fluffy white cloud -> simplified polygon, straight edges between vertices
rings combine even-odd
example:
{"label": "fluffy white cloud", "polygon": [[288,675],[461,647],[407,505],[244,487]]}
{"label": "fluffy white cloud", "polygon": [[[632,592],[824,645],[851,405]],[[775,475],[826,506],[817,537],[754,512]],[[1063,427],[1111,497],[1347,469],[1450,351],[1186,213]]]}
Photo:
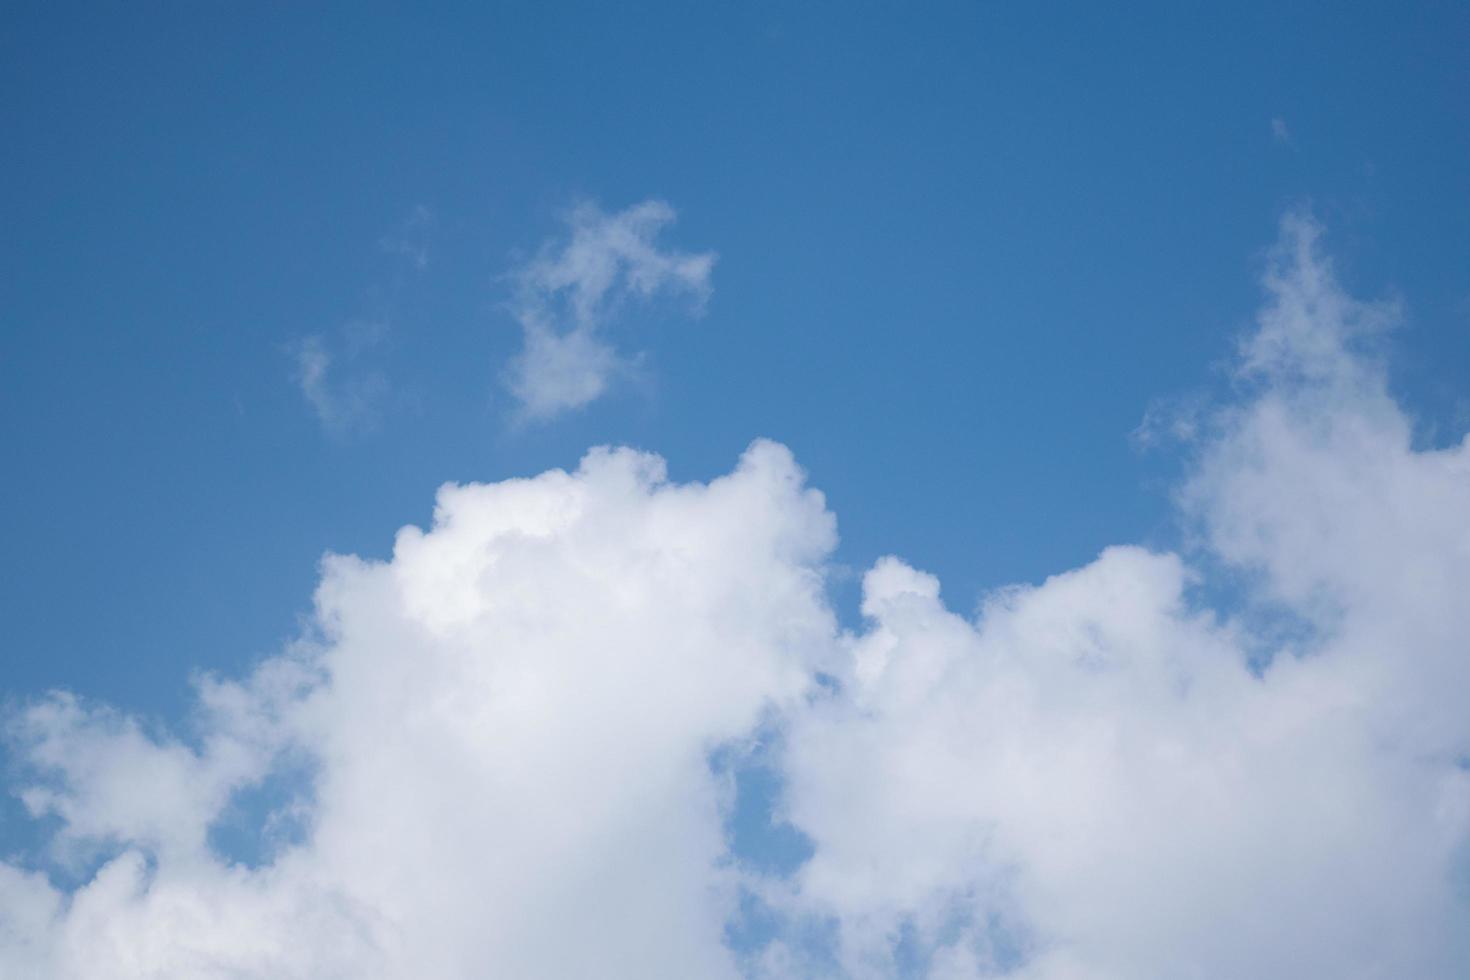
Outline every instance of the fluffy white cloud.
{"label": "fluffy white cloud", "polygon": [[613,379],[630,365],[601,335],[603,327],[621,304],[631,298],[646,300],[661,292],[687,295],[699,309],[709,296],[714,253],[685,253],[659,249],[656,236],[677,217],[668,204],[652,199],[610,215],[587,203],[568,214],[569,239],[546,244],[535,259],[515,273],[517,293],[512,309],[524,332],[524,348],[511,365],[507,380],[525,418],[544,419],[591,402],[605,393]]}
{"label": "fluffy white cloud", "polygon": [[[722,805],[729,787],[708,765],[711,750],[752,730],[764,712],[800,698],[834,633],[818,567],[834,542],[834,523],[783,447],[757,442],[730,476],[702,485],[670,485],[657,458],[624,450],[591,452],[578,470],[488,486],[445,486],[430,530],[404,529],[388,563],[328,557],[317,598],[318,637],[266,664],[245,684],[206,683],[197,745],[149,735],[138,723],[60,696],[35,705],[14,720],[14,735],[41,778],[24,796],[33,811],[62,818],[62,848],[110,858],[69,901],[40,878],[6,867],[0,886],[0,975],[8,977],[231,977],[734,976],[721,933],[737,897],[733,872],[723,865]],[[230,865],[208,848],[208,833],[234,791],[259,781],[285,751],[310,755],[315,773],[306,833],[256,869]]]}
{"label": "fluffy white cloud", "polygon": [[[1248,614],[1232,617],[1210,610],[1196,577],[1177,556],[1113,547],[1087,567],[992,597],[972,621],[942,605],[935,580],[887,558],[864,581],[866,632],[849,638],[841,694],[791,718],[787,768],[790,818],[811,836],[816,852],[790,887],[772,889],[772,903],[838,923],[841,961],[850,976],[893,976],[903,956],[941,975],[1070,978],[1463,976],[1469,966],[1470,715],[1463,702],[1470,685],[1470,453],[1464,444],[1442,451],[1414,451],[1408,419],[1387,395],[1382,371],[1361,347],[1391,321],[1391,310],[1349,299],[1317,251],[1314,224],[1290,216],[1265,279],[1271,299],[1242,350],[1243,402],[1219,411],[1183,500],[1215,559],[1243,572]],[[1264,611],[1295,618],[1301,637],[1288,649],[1251,627]]]}
{"label": "fluffy white cloud", "polygon": [[[1459,977],[1470,967],[1470,655],[1470,449],[1416,450],[1370,347],[1394,313],[1348,298],[1317,251],[1315,226],[1290,217],[1265,279],[1270,300],[1243,346],[1235,403],[1197,414],[1194,465],[1179,500],[1202,545],[1190,557],[1116,546],[1085,567],[990,596],[973,617],[948,610],[934,578],[887,557],[866,573],[860,632],[839,631],[823,584],[835,523],[783,447],[758,441],[730,475],[705,484],[670,484],[656,456],[597,449],[572,473],[442,489],[431,528],[401,530],[390,561],[325,560],[312,633],[241,682],[205,680],[189,738],[161,733],[118,713],[56,694],[11,717],[10,742],[31,773],[18,789],[27,808],[56,822],[52,858],[84,883],[0,862],[0,975],[9,978],[292,978],[1010,976],[1022,978]],[[773,760],[785,789],[778,814],[810,839],[811,857],[788,875],[743,865],[723,833],[733,789],[710,755],[775,731]],[[537,275],[575,321],[595,322],[617,290],[652,291],[669,276],[588,245],[549,257]],[[298,832],[270,838],[252,865],[228,862],[210,840],[240,794],[286,773],[307,773],[274,809]],[[757,910],[774,939],[750,930],[735,951],[726,930]]]}

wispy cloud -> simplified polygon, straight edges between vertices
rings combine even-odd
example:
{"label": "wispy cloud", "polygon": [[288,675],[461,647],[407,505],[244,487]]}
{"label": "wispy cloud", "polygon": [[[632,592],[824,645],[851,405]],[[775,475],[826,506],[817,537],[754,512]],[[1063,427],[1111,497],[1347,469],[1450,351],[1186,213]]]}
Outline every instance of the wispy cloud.
{"label": "wispy cloud", "polygon": [[591,204],[582,204],[567,215],[568,236],[544,244],[535,258],[512,274],[515,292],[511,308],[524,333],[524,347],[508,368],[506,380],[526,419],[546,419],[599,398],[629,363],[602,334],[627,301],[645,301],[659,294],[680,295],[691,301],[692,312],[699,313],[711,290],[710,279],[715,257],[712,252],[688,253],[660,248],[655,239],[677,217],[667,203],[650,200],[610,215]]}
{"label": "wispy cloud", "polygon": [[379,426],[394,390],[384,367],[373,363],[375,350],[379,354],[391,330],[396,302],[402,289],[426,269],[430,261],[429,238],[435,219],[429,207],[417,204],[397,226],[378,240],[379,248],[390,257],[392,268],[384,273],[384,280],[370,290],[374,315],[351,320],[335,332],[317,331],[286,344],[292,363],[292,378],[328,435],[339,439],[369,434]]}
{"label": "wispy cloud", "polygon": [[1189,443],[1199,436],[1205,410],[1207,406],[1202,395],[1194,393],[1178,396],[1157,398],[1149,403],[1139,424],[1130,434],[1130,441],[1137,450],[1150,450],[1167,446]]}
{"label": "wispy cloud", "polygon": [[1272,117],[1270,124],[1273,138],[1277,143],[1288,146],[1292,146],[1293,144],[1291,133],[1284,119],[1280,117]]}
{"label": "wispy cloud", "polygon": [[428,267],[430,260],[430,234],[433,229],[435,217],[431,209],[422,204],[415,206],[394,230],[379,238],[379,246],[384,252],[404,258],[415,269],[420,271]]}
{"label": "wispy cloud", "polygon": [[390,388],[386,375],[379,369],[361,367],[360,356],[382,343],[388,332],[387,324],[354,322],[343,329],[335,346],[320,334],[309,335],[294,342],[288,349],[294,364],[294,380],[326,432],[336,439],[365,434],[377,427]]}

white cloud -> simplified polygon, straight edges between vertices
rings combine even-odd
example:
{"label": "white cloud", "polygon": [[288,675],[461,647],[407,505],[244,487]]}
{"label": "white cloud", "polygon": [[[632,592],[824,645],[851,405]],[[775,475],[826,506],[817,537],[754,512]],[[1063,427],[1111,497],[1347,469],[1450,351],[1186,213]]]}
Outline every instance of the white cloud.
{"label": "white cloud", "polygon": [[849,639],[842,695],[791,719],[787,773],[791,819],[811,836],[816,852],[794,885],[770,898],[796,914],[830,917],[840,926],[842,959],[852,977],[893,975],[897,940],[908,929],[907,956],[934,957],[935,973],[1065,978],[1462,976],[1469,966],[1470,724],[1462,693],[1469,688],[1470,452],[1464,444],[1442,452],[1414,452],[1408,419],[1386,394],[1382,370],[1355,349],[1389,323],[1388,308],[1352,301],[1335,282],[1310,220],[1291,216],[1265,276],[1271,299],[1243,349],[1241,384],[1256,386],[1244,402],[1221,410],[1183,501],[1217,559],[1248,573],[1248,598],[1299,617],[1309,629],[1296,649],[1283,649],[1259,672],[1250,665],[1270,636],[1252,634],[1252,617],[1212,613],[1183,559],[1136,548],[1110,548],[1090,566],[993,597],[973,621],[946,610],[935,581],[889,558],[865,580],[866,632]]}
{"label": "white cloud", "polygon": [[[199,745],[148,735],[137,723],[60,698],[35,705],[18,718],[19,749],[38,769],[48,790],[28,796],[35,811],[62,818],[62,842],[90,844],[114,855],[68,904],[44,881],[7,868],[0,883],[0,975],[58,977],[235,977],[734,976],[721,934],[736,899],[733,872],[722,866],[724,780],[708,766],[709,751],[752,730],[765,710],[800,698],[833,634],[818,566],[833,544],[833,522],[781,446],[757,442],[733,474],[706,485],[669,485],[659,459],[623,450],[590,452],[578,471],[492,485],[444,487],[431,530],[403,529],[388,563],[328,557],[317,597],[317,636],[242,684],[208,684]],[[256,782],[284,750],[309,754],[318,768],[306,837],[256,870],[228,865],[204,845],[230,791]]]}
{"label": "white cloud", "polygon": [[[241,682],[205,681],[187,739],[58,694],[11,718],[11,745],[32,772],[19,788],[31,810],[59,822],[52,851],[86,882],[71,894],[19,862],[0,863],[0,976],[59,978],[587,977],[884,976],[1063,978],[1462,977],[1470,960],[1470,717],[1464,711],[1470,628],[1470,448],[1419,452],[1369,350],[1392,309],[1351,300],[1334,281],[1309,220],[1289,217],[1265,278],[1270,300],[1242,350],[1237,402],[1202,412],[1181,505],[1204,549],[1190,557],[1115,546],[1087,566],[992,595],[973,618],[948,610],[935,578],[887,557],[865,576],[862,631],[837,631],[822,578],[836,537],[832,517],[781,446],[757,442],[730,475],[706,484],[670,484],[656,456],[596,449],[575,472],[441,489],[431,529],[404,528],[385,563],[333,555],[324,562],[312,634]],[[732,790],[708,757],[760,731],[780,733],[781,814],[810,838],[813,856],[789,877],[742,867],[721,832]],[[235,795],[306,758],[312,774],[302,833],[250,867],[222,859],[208,836]],[[625,269],[563,274],[565,308],[596,316]],[[778,938],[738,956],[724,939],[756,894]],[[1217,565],[1240,572],[1239,615],[1214,609]],[[1301,622],[1292,647],[1257,627],[1261,609]]]}
{"label": "white cloud", "polygon": [[1271,128],[1273,139],[1278,143],[1289,146],[1292,145],[1292,138],[1288,127],[1284,119],[1280,117],[1273,117],[1271,120]]}
{"label": "white cloud", "polygon": [[512,363],[506,380],[526,419],[545,419],[596,400],[629,364],[602,335],[603,328],[628,299],[646,300],[660,293],[684,294],[700,309],[709,295],[714,253],[686,253],[659,249],[655,239],[676,217],[674,210],[663,202],[650,200],[610,215],[587,203],[568,214],[569,238],[545,244],[536,258],[515,273],[516,297],[512,309],[524,332],[524,348]]}

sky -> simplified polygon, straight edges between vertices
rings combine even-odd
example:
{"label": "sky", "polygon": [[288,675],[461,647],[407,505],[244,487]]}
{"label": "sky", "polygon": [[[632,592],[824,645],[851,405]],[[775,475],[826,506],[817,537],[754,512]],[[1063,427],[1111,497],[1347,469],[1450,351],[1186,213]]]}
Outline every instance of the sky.
{"label": "sky", "polygon": [[1470,970],[1470,727],[1462,717],[1470,558],[1470,12],[1462,5],[938,4],[18,5],[0,29],[0,510],[8,558],[0,575],[0,975],[23,977],[624,977],[871,978],[1459,977]]}

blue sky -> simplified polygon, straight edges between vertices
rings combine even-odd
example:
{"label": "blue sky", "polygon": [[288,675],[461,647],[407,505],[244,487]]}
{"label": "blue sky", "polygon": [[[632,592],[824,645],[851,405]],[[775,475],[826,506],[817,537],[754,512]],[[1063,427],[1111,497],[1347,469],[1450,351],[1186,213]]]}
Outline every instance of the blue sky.
{"label": "blue sky", "polygon": [[[967,617],[990,591],[1086,565],[1115,542],[1190,552],[1177,497],[1205,448],[1142,448],[1132,436],[1151,407],[1234,399],[1245,386],[1230,365],[1261,304],[1261,271],[1284,214],[1310,212],[1349,294],[1399,300],[1402,324],[1380,341],[1387,382],[1420,450],[1456,446],[1470,423],[1470,12],[1459,4],[1151,4],[1120,11],[1084,4],[500,4],[414,9],[385,5],[14,5],[0,34],[0,432],[6,463],[0,498],[8,556],[0,587],[5,696],[17,704],[61,688],[170,727],[189,717],[200,671],[238,677],[303,631],[326,551],[388,559],[398,527],[430,524],[435,490],[445,482],[494,482],[576,465],[590,446],[623,444],[662,455],[675,482],[718,478],[758,436],[786,445],[836,518],[839,541],[825,563],[837,618],[858,629],[861,573],[889,553],[939,578],[948,607]],[[612,305],[598,334],[639,366],[586,406],[525,420],[505,379],[521,346],[519,275],[567,242],[569,213],[587,204],[610,216],[652,199],[678,212],[655,238],[664,254],[715,255],[703,295],[672,289]],[[312,343],[331,357],[333,381],[368,407],[339,425],[325,424],[301,386],[302,352]],[[0,841],[31,840],[29,822],[10,804]]]}
{"label": "blue sky", "polygon": [[[14,473],[2,492],[13,562],[4,588],[11,684],[26,691],[58,684],[172,711],[189,665],[240,665],[294,630],[324,549],[382,555],[397,525],[423,519],[431,490],[448,479],[490,479],[571,464],[588,445],[613,441],[659,450],[687,477],[713,475],[756,434],[788,442],[842,517],[843,555],[858,565],[895,550],[943,573],[956,601],[1087,558],[1109,541],[1166,533],[1164,500],[1127,438],[1151,399],[1203,385],[1254,307],[1252,262],[1285,205],[1311,200],[1367,292],[1396,288],[1412,301],[1403,387],[1454,428],[1454,383],[1470,366],[1464,272],[1470,196],[1463,13],[1450,5],[1343,12],[1338,5],[1186,10],[1170,4],[1123,15],[1072,7],[935,6],[921,15],[883,6],[522,6],[421,16],[390,8],[22,9],[6,33],[4,434]],[[574,417],[512,433],[494,383],[517,338],[500,278],[582,198],[618,209],[652,195],[679,208],[673,242],[720,253],[707,315],[692,324],[625,324],[628,345],[650,351],[651,390],[624,390]],[[365,439],[326,439],[292,383],[284,344],[358,320],[391,321],[381,367],[416,397]],[[416,276],[378,246],[421,206],[432,211],[429,266]],[[1272,138],[1277,117],[1290,129],[1288,146]]]}

